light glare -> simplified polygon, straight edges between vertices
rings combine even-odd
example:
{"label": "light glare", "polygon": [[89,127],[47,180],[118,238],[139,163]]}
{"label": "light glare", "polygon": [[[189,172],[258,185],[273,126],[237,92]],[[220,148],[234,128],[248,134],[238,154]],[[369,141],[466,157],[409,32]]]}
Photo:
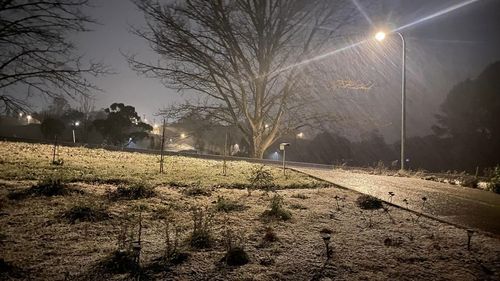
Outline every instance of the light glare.
{"label": "light glare", "polygon": [[377,32],[375,36],[375,39],[378,41],[382,41],[384,40],[386,36],[385,32],[379,31],[381,32]]}

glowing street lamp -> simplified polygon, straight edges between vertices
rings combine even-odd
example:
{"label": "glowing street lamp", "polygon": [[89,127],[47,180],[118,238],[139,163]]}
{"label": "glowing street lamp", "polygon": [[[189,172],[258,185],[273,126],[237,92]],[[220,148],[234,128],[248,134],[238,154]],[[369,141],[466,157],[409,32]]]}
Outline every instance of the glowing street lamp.
{"label": "glowing street lamp", "polygon": [[[398,34],[402,41],[402,75],[401,98],[401,144],[400,167],[401,170],[404,170],[405,160],[405,150],[406,128],[406,66],[405,68],[406,60],[406,43],[402,33],[398,32],[394,33]],[[375,34],[375,39],[381,43],[386,37],[386,32],[380,31]]]}
{"label": "glowing street lamp", "polygon": [[297,137],[301,139],[302,138],[304,137],[304,133],[302,132],[301,132],[297,134]]}
{"label": "glowing street lamp", "polygon": [[185,133],[181,133],[180,136],[181,139],[185,139],[186,138],[186,134]]}
{"label": "glowing street lamp", "polygon": [[385,32],[381,31],[380,31],[376,33],[375,38],[376,40],[380,41],[380,42],[384,40],[386,36]]}
{"label": "glowing street lamp", "polygon": [[30,124],[31,120],[32,120],[32,116],[31,115],[27,115],[27,118],[26,116],[28,124]]}
{"label": "glowing street lamp", "polygon": [[74,143],[76,143],[75,130],[75,128],[79,126],[80,124],[80,122],[79,121],[75,121],[73,124],[72,130],[73,142]]}

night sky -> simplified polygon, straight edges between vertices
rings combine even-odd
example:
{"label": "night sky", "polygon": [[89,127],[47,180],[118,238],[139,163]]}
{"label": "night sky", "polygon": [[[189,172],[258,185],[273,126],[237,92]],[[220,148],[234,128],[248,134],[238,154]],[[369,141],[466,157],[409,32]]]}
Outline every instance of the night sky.
{"label": "night sky", "polygon": [[[408,121],[409,135],[421,135],[429,133],[440,103],[454,84],[468,78],[474,78],[490,63],[500,59],[500,0],[480,0],[461,8],[402,30],[407,38],[408,44]],[[78,35],[75,40],[84,54],[90,58],[101,60],[112,67],[117,74],[99,80],[96,84],[106,92],[97,95],[96,108],[105,107],[116,101],[134,105],[141,116],[145,115],[149,120],[161,107],[183,102],[183,97],[178,93],[163,86],[159,81],[139,76],[129,67],[122,53],[136,54],[144,60],[154,61],[158,58],[149,49],[146,43],[129,32],[129,26],[144,26],[144,18],[130,1],[122,0],[96,1],[94,8],[88,9],[87,13],[102,24],[93,28],[93,32]],[[376,128],[380,129],[389,141],[398,137],[399,119],[399,76],[400,46],[395,41],[391,46],[391,60],[379,60],[383,67],[392,64],[389,68],[383,71],[384,79],[392,81],[386,85],[378,84],[368,93],[360,93],[367,96],[359,101],[355,98],[350,100],[351,105],[355,104],[356,111],[368,112],[366,117],[375,121],[363,126],[346,125],[351,129],[343,131],[354,136],[361,131]],[[375,24],[371,27],[366,20],[366,30],[381,25],[399,27],[465,1],[427,0],[392,0],[371,2],[357,0],[363,7],[368,6],[365,10],[367,15]],[[369,76],[364,74],[365,68],[359,67],[348,72],[351,77],[362,79]],[[348,58],[341,55],[337,58],[337,64],[342,65],[340,60]],[[330,104],[328,108],[336,110],[335,104]]]}

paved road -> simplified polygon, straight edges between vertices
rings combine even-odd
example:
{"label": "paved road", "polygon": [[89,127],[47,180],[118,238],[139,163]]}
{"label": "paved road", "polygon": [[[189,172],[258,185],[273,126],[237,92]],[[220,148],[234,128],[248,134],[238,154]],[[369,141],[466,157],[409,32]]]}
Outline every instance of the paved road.
{"label": "paved road", "polygon": [[[414,178],[409,178],[373,175],[337,170],[316,169],[295,167],[295,169],[344,187],[375,196],[388,202],[389,198],[388,192],[394,192],[393,203],[421,212],[422,196],[428,198],[424,212],[435,217],[467,227],[479,229],[500,235],[500,195],[490,192],[446,184]],[[402,201],[406,198],[409,202],[408,206]]]}

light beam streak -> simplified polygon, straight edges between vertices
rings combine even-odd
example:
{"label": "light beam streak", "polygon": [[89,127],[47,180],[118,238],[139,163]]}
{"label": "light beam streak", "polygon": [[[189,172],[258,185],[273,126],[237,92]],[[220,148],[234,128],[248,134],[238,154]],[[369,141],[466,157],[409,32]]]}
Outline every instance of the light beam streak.
{"label": "light beam streak", "polygon": [[439,11],[410,23],[404,25],[393,30],[392,32],[395,32],[403,30],[418,24],[432,19],[443,15],[449,13],[458,9],[474,3],[479,1],[481,0],[470,0],[457,4],[456,4],[445,9]]}
{"label": "light beam streak", "polygon": [[[429,20],[444,15],[461,8],[480,1],[481,0],[469,0],[458,4],[453,5],[445,9],[439,11],[407,24],[392,30],[392,33],[400,31]],[[268,75],[272,75],[280,73],[286,71],[290,69],[304,65],[314,61],[320,60],[348,49],[356,47],[364,43],[369,41],[369,39],[363,40],[327,53],[308,59],[302,61],[279,69],[267,74]],[[368,16],[359,5],[356,0],[352,0],[353,2],[358,8],[368,21],[371,22]]]}
{"label": "light beam streak", "polygon": [[365,40],[346,46],[327,53],[308,59],[299,62],[282,68],[274,71],[273,72],[268,74],[268,75],[272,75],[280,73],[296,67],[297,67],[319,60],[346,50],[352,48],[356,47],[368,41],[369,40]]}
{"label": "light beam streak", "polygon": [[374,24],[373,22],[361,5],[359,3],[357,0],[351,0],[356,7],[359,11],[365,18],[371,26],[374,26]]}

